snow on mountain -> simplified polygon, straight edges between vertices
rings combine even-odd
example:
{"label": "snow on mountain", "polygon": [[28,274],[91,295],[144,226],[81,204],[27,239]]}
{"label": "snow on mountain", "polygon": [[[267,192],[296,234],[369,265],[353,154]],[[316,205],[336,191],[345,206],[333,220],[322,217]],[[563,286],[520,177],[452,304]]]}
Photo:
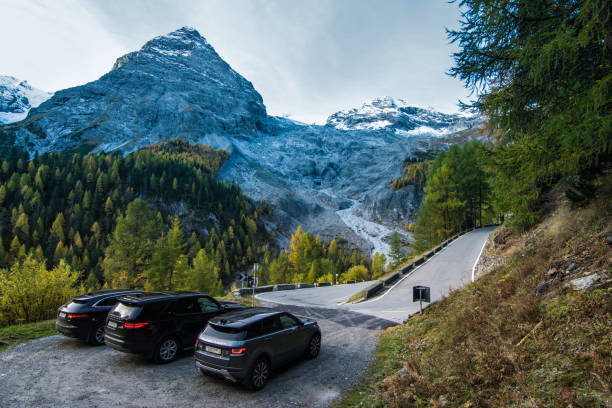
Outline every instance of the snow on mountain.
{"label": "snow on mountain", "polygon": [[443,136],[472,127],[477,123],[477,118],[456,114],[446,114],[435,111],[431,108],[424,108],[410,105],[401,99],[396,99],[388,97],[378,98],[357,108],[348,109],[335,113],[328,118],[326,125],[344,130],[362,130],[366,129],[373,130],[384,129],[394,131],[401,135],[408,137],[416,135],[428,135],[434,137]]}
{"label": "snow on mountain", "polygon": [[280,244],[287,247],[290,235],[300,225],[328,240],[342,235],[363,250],[387,252],[391,232],[411,219],[421,203],[423,192],[411,185],[393,192],[388,182],[401,174],[403,161],[417,150],[442,149],[452,143],[461,143],[467,136],[459,130],[470,128],[473,119],[409,106],[402,101],[385,98],[330,116],[326,126],[307,125],[284,118],[268,116],[261,97],[249,82],[230,67],[196,30],[185,27],[169,34],[152,39],[139,50],[118,58],[111,71],[97,80],[84,85],[60,91],[40,106],[31,110],[25,120],[0,127],[0,146],[18,145],[33,153],[85,147],[93,151],[132,151],[145,145],[176,138],[227,150],[231,155],[218,174],[219,179],[237,182],[249,197],[272,204],[273,214],[267,221],[268,228],[275,230]]}
{"label": "snow on mountain", "polygon": [[27,81],[23,81],[11,76],[0,76],[0,125],[19,121],[24,119],[31,108],[37,107],[43,102],[51,97],[52,93],[45,92],[32,87]]}

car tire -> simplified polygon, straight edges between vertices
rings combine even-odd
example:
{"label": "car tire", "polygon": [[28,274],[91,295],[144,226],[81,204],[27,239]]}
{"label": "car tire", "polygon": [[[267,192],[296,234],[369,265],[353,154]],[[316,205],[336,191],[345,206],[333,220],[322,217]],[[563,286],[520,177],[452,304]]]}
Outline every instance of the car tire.
{"label": "car tire", "polygon": [[319,354],[321,345],[321,337],[320,333],[315,333],[311,338],[308,343],[307,347],[304,354],[307,359],[312,359],[316,358]]}
{"label": "car tire", "polygon": [[264,357],[260,357],[254,363],[244,381],[244,385],[245,385],[250,389],[254,391],[262,390],[266,384],[270,376],[271,372],[271,368],[270,361]]}
{"label": "car tire", "polygon": [[99,324],[92,329],[89,338],[89,343],[94,346],[98,346],[104,344],[104,335],[105,325],[103,324]]}
{"label": "car tire", "polygon": [[178,355],[181,349],[179,341],[176,337],[172,336],[162,338],[154,348],[153,359],[155,363],[161,364],[168,363],[174,360]]}

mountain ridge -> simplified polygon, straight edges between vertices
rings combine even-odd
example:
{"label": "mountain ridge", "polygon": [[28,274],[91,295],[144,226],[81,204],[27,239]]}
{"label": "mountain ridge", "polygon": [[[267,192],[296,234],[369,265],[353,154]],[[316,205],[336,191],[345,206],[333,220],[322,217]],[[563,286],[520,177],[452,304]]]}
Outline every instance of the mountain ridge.
{"label": "mountain ridge", "polygon": [[[278,232],[277,238],[281,246],[288,246],[291,233],[300,225],[328,240],[342,235],[366,252],[389,252],[388,241],[393,230],[411,220],[422,199],[422,191],[411,185],[393,192],[388,181],[400,175],[404,159],[418,150],[438,150],[473,137],[459,133],[476,125],[476,119],[447,115],[412,107],[399,100],[380,99],[370,117],[362,109],[354,123],[377,122],[383,114],[391,124],[376,129],[352,127],[348,112],[332,114],[327,126],[307,125],[283,118],[268,115],[262,98],[249,81],[231,68],[196,30],[185,27],[149,41],[138,50],[119,57],[110,71],[97,80],[80,86],[60,91],[37,108],[31,110],[24,121],[0,127],[0,141],[5,146],[18,145],[33,153],[67,149],[98,152],[119,150],[128,153],[141,147],[167,140],[178,139],[226,150],[230,156],[218,173],[218,179],[237,183],[250,198],[270,203],[274,210],[267,227]],[[344,126],[333,126],[333,118],[339,123],[344,120]],[[436,131],[423,130],[423,125]]]}

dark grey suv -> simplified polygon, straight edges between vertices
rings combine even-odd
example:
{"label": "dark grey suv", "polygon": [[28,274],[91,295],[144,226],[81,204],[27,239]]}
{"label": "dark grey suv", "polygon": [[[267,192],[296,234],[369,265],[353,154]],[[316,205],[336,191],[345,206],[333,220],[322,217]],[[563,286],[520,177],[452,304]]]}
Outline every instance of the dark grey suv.
{"label": "dark grey suv", "polygon": [[225,314],[211,319],[205,329],[197,338],[195,356],[195,364],[202,374],[210,374],[222,377],[233,382],[240,382],[255,390],[263,388],[268,380],[272,370],[300,357],[313,358],[318,356],[321,344],[321,333],[316,321],[303,317],[299,318],[289,313],[266,308],[252,308]]}

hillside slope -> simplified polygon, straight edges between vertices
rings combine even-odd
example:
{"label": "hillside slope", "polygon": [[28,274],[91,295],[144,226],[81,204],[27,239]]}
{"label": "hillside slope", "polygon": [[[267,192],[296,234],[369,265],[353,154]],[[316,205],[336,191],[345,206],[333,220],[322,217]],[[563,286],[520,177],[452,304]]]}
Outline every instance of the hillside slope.
{"label": "hillside slope", "polygon": [[599,196],[585,208],[572,208],[561,191],[551,194],[546,216],[537,226],[520,236],[502,227],[493,235],[482,263],[484,276],[401,325],[386,331],[381,336],[375,360],[362,383],[338,405],[375,407],[452,406],[474,407],[487,406],[559,406],[598,407],[611,406],[612,346],[612,217],[611,193],[612,177],[599,180]]}

